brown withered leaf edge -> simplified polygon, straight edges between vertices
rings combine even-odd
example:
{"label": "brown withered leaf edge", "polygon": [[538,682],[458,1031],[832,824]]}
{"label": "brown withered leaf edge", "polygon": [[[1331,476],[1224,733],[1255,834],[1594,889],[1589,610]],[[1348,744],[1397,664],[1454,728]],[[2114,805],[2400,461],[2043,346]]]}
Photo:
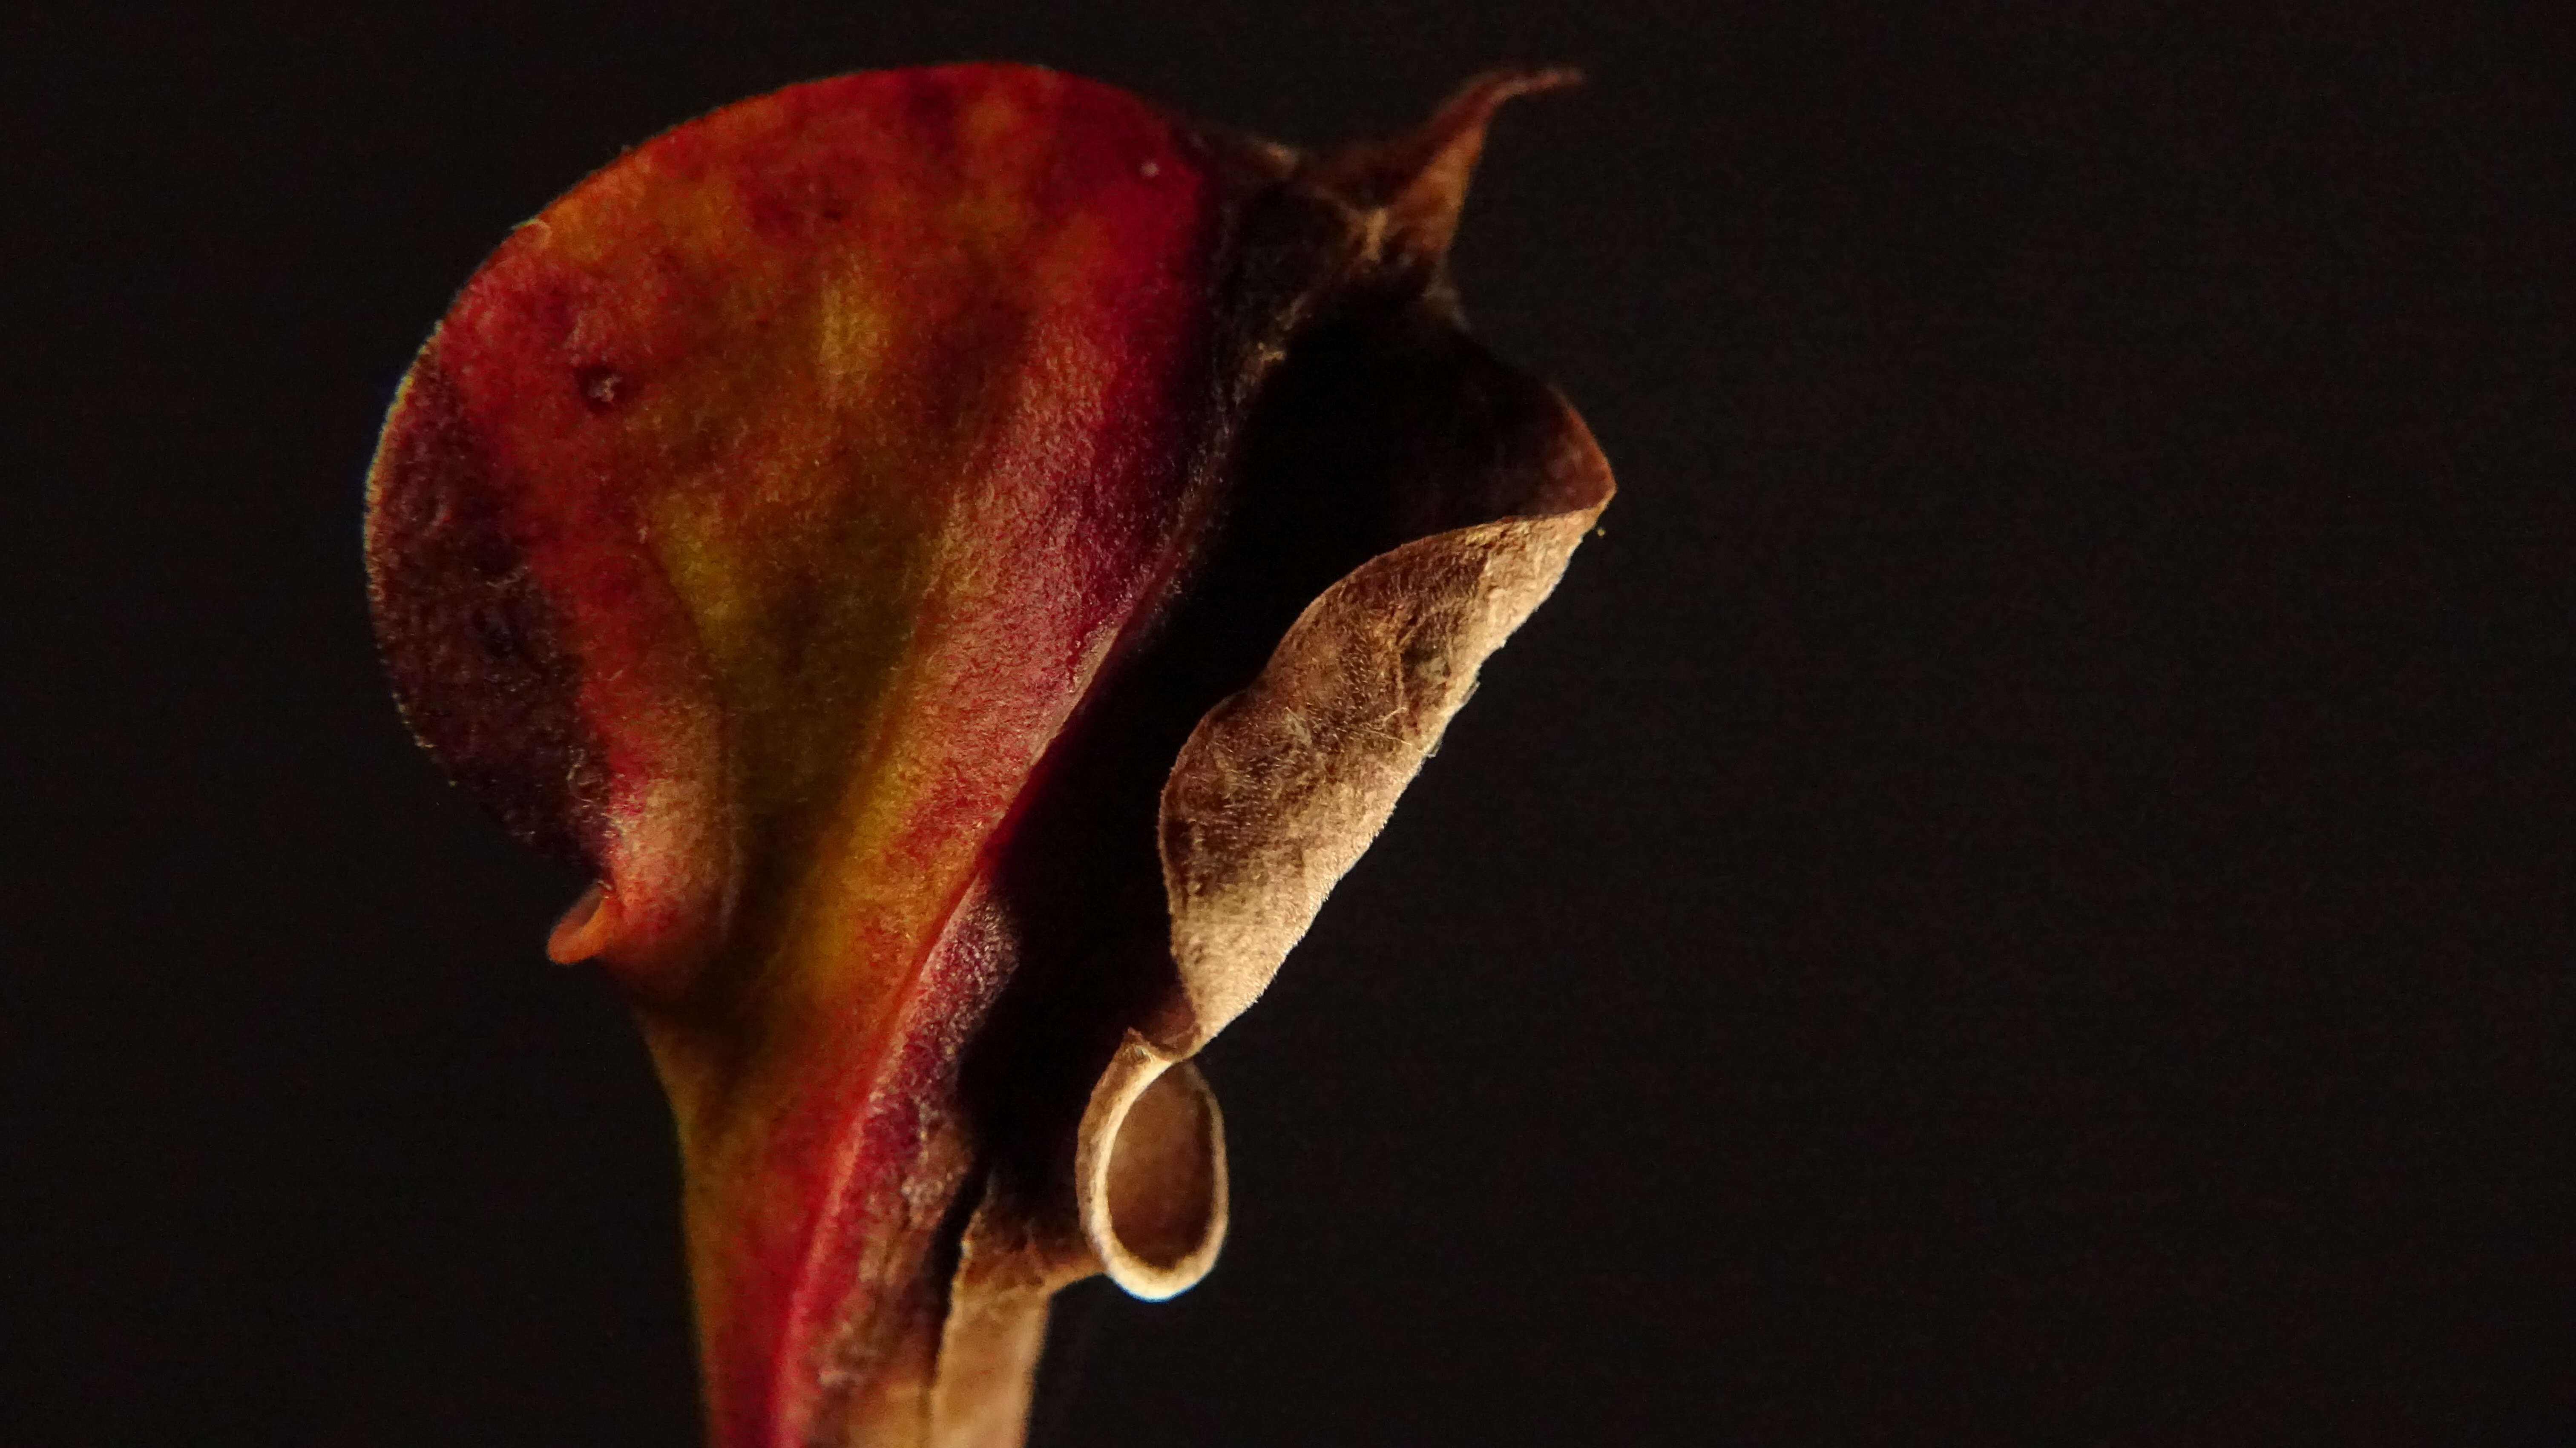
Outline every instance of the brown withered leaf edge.
{"label": "brown withered leaf edge", "polygon": [[[1374,405],[1379,462],[1411,471],[1401,529],[1435,528],[1365,560],[1304,606],[1252,683],[1218,702],[1188,735],[1159,794],[1158,839],[1173,975],[1126,1032],[1088,1096],[1073,1139],[1072,1214],[1014,1192],[1007,1170],[992,1174],[962,1238],[928,1419],[939,1448],[1003,1448],[1020,1443],[1049,1294],[1100,1271],[1140,1298],[1165,1299],[1195,1284],[1213,1265],[1229,1223],[1222,1117],[1191,1057],[1261,994],[1334,885],[1372,841],[1476,683],[1480,666],[1549,595],[1615,490],[1608,466],[1585,425],[1557,393],[1491,358],[1464,335],[1444,261],[1487,124],[1503,100],[1577,79],[1555,70],[1498,72],[1472,81],[1425,126],[1405,137],[1295,160],[1273,204],[1300,213],[1286,231],[1314,250],[1319,222],[1351,255],[1314,294],[1339,287],[1339,316],[1309,316],[1303,299],[1270,305],[1300,329],[1287,370],[1360,365],[1283,408],[1333,430]],[[1274,446],[1257,417],[1237,461],[1252,467],[1337,462]],[[1304,383],[1255,366],[1269,402]]]}

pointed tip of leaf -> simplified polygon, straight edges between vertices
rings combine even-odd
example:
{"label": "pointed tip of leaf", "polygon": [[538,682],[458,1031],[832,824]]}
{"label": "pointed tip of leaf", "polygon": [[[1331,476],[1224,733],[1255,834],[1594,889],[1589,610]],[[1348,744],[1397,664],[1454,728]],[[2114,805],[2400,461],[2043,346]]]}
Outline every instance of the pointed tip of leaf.
{"label": "pointed tip of leaf", "polygon": [[1504,103],[1515,98],[1581,85],[1583,73],[1571,67],[1515,66],[1495,68],[1472,78],[1449,96],[1424,123],[1397,137],[1351,143],[1317,156],[1305,169],[1306,180],[1362,209],[1384,213],[1384,251],[1426,272],[1435,271],[1448,252],[1491,121]]}

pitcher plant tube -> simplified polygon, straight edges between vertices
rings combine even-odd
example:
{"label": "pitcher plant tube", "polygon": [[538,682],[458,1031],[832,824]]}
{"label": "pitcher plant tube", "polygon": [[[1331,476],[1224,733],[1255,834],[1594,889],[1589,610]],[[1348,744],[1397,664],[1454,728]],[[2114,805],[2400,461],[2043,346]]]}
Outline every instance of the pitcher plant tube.
{"label": "pitcher plant tube", "polygon": [[1115,88],[1033,67],[967,65],[823,79],[727,107],[630,150],[518,228],[469,280],[400,386],[369,478],[366,560],[382,654],[410,725],[443,769],[527,843],[579,863],[596,881],[546,942],[556,961],[593,961],[629,1000],[675,1114],[711,1439],[720,1448],[867,1444],[986,1448],[1018,1443],[1050,1293],[1095,1272],[1148,1299],[1184,1291],[1211,1267],[1229,1218],[1222,1119],[1192,1056],[1259,994],[1474,688],[1480,665],[1550,592],[1613,491],[1607,463],[1569,405],[1468,337],[1445,258],[1489,121],[1505,99],[1569,82],[1561,70],[1483,75],[1407,134],[1307,153],[1187,122]]}

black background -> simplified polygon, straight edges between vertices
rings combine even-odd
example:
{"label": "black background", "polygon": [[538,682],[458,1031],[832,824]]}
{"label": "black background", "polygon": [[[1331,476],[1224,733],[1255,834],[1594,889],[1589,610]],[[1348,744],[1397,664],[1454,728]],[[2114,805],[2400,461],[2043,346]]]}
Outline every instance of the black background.
{"label": "black background", "polygon": [[1470,70],[1516,57],[1587,65],[1593,85],[1504,116],[1457,257],[1480,333],[1578,402],[1620,472],[1623,495],[1272,991],[1209,1055],[1234,1140],[1236,1232],[1211,1281],[1157,1308],[1089,1287],[1065,1304],[1038,1445],[2576,1442],[2576,1211],[2569,757],[2576,402],[2569,37],[2550,6],[2472,22],[2467,7],[1855,6],[884,7],[763,5],[13,6],[0,27],[5,185],[5,930],[0,992],[0,1438],[12,1444],[690,1444],[698,1433],[665,1117],[639,1046],[601,982],[542,962],[542,932],[580,882],[520,854],[412,749],[371,658],[357,550],[360,479],[395,378],[456,287],[508,228],[625,145],[718,104],[821,73],[960,58],[1034,59],[1119,82],[1204,118],[1308,144],[1404,125]]}

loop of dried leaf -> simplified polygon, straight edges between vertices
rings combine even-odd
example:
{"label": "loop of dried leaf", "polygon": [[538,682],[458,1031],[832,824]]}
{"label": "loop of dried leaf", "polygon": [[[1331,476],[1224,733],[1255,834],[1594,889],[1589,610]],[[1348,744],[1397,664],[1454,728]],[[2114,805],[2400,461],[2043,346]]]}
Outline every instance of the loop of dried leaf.
{"label": "loop of dried leaf", "polygon": [[1082,1232],[1106,1275],[1131,1294],[1146,1300],[1166,1300],[1193,1286],[1213,1267],[1229,1223],[1229,1206],[1222,1117],[1211,1091],[1192,1063],[1161,1051],[1130,1031],[1093,1093],[1077,1133],[1075,1176]]}

